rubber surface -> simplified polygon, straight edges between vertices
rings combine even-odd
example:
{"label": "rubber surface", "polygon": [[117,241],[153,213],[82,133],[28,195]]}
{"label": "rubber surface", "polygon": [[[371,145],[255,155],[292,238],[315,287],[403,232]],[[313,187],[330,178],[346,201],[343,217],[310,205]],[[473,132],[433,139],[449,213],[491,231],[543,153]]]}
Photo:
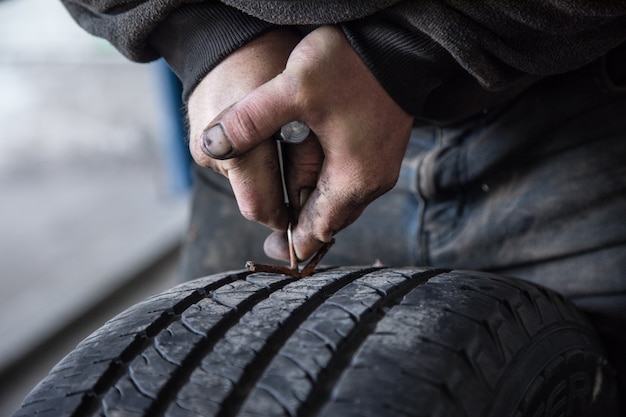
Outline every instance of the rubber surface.
{"label": "rubber surface", "polygon": [[481,273],[407,268],[334,268],[300,280],[280,275],[243,272],[222,273],[184,284],[139,303],[111,320],[81,343],[31,392],[15,416],[172,416],[498,416],[618,416],[614,375],[590,324],[571,304],[552,292],[531,284]]}

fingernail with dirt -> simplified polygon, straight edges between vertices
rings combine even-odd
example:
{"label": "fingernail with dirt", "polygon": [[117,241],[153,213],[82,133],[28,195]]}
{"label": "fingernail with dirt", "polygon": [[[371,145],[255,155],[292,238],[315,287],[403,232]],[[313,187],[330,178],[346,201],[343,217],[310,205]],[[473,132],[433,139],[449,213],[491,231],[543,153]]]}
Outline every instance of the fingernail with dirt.
{"label": "fingernail with dirt", "polygon": [[202,135],[202,148],[205,153],[212,158],[221,159],[227,158],[234,150],[233,144],[226,134],[221,124],[218,123],[212,126],[211,126],[204,131]]}

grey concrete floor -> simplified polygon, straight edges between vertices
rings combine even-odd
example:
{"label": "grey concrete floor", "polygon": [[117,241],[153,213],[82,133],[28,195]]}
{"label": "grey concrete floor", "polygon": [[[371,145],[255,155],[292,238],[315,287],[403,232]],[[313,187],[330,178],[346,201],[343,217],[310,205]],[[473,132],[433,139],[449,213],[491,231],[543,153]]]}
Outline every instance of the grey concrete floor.
{"label": "grey concrete floor", "polygon": [[177,283],[177,248],[183,237],[187,216],[188,196],[168,186],[169,173],[163,153],[167,119],[159,76],[153,65],[141,65],[128,62],[103,41],[95,39],[78,28],[57,0],[0,0],[0,335],[0,415],[9,415],[33,386],[68,349],[109,318],[131,304]]}

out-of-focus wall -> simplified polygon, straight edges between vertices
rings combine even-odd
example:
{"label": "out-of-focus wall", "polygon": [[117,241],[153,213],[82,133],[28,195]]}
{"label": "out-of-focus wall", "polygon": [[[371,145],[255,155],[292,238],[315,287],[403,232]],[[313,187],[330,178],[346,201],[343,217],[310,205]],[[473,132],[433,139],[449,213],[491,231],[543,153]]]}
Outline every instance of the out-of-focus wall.
{"label": "out-of-focus wall", "polygon": [[[24,388],[19,388],[18,375],[29,374],[11,369],[12,364],[48,342],[62,329],[124,286],[146,267],[172,251],[181,240],[186,222],[187,196],[173,193],[168,187],[162,152],[164,124],[168,117],[159,73],[153,66],[130,63],[104,41],[92,37],[77,26],[58,0],[0,0],[0,415],[9,415],[31,381],[24,382]],[[176,282],[175,271],[159,277],[165,287]]]}

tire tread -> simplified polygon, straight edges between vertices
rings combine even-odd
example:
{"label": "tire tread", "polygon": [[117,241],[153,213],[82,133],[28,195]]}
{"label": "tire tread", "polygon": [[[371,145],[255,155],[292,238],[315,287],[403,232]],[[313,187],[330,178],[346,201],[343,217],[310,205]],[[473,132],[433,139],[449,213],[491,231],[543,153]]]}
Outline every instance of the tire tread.
{"label": "tire tread", "polygon": [[[233,271],[189,282],[152,297],[119,314],[76,346],[31,393],[13,417],[154,416],[180,417],[289,416],[427,416],[431,417],[491,415],[490,407],[517,364],[527,363],[528,348],[559,330],[569,336],[576,346],[586,345],[600,356],[601,350],[586,319],[563,298],[536,285],[483,273],[416,268],[332,268],[301,280],[282,275]],[[580,357],[584,352],[577,348],[557,354],[551,367]],[[551,372],[547,368],[524,390],[530,394],[542,389]],[[411,394],[419,385],[421,396]],[[520,399],[521,408],[530,406]],[[520,415],[519,408],[509,415]]]}

